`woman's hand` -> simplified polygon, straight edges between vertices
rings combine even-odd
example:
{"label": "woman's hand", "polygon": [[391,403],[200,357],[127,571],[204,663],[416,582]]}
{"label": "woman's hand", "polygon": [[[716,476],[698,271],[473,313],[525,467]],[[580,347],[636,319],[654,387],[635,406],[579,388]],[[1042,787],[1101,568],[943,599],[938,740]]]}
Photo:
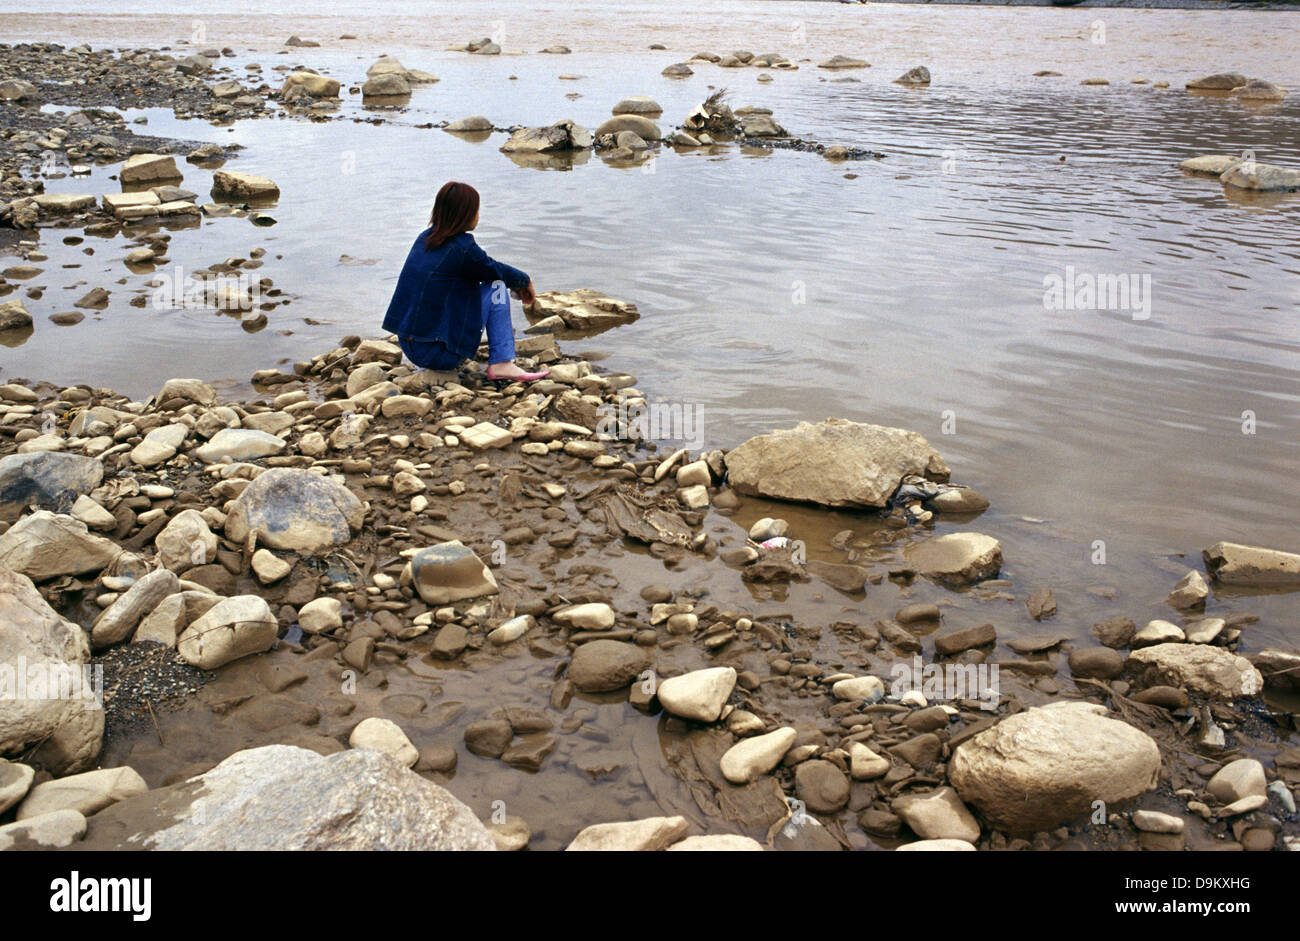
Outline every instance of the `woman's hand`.
{"label": "woman's hand", "polygon": [[524,288],[520,289],[519,294],[520,299],[523,305],[530,306],[535,302],[536,298],[535,291],[531,280]]}

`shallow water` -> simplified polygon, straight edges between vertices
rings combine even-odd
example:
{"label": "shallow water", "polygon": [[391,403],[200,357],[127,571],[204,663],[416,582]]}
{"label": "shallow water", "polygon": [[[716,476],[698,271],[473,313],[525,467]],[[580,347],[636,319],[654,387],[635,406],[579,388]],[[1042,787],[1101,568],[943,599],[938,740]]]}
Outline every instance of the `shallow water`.
{"label": "shallow water", "polygon": [[[189,270],[266,247],[263,269],[293,299],[256,335],[214,312],[131,308],[125,301],[152,276],[127,273],[122,239],[68,247],[46,232],[45,298],[27,304],[38,325],[25,345],[0,351],[0,374],[115,387],[143,398],[174,374],[244,383],[253,370],[323,352],[346,333],[375,334],[402,259],[442,181],[471,180],[485,197],[479,240],[490,252],[530,272],[539,290],[588,286],[639,304],[639,322],[567,348],[601,351],[652,395],[702,409],[704,444],[734,446],[753,433],[832,415],[911,428],[926,434],[954,468],[954,479],[987,493],[994,508],[972,526],[1001,538],[1018,595],[1051,584],[1062,606],[1055,627],[1081,636],[1098,616],[1167,617],[1162,596],[1203,547],[1224,538],[1297,550],[1295,473],[1300,196],[1248,200],[1176,169],[1186,156],[1253,149],[1262,162],[1300,163],[1300,98],[1265,107],[1186,94],[1181,85],[1193,76],[1229,68],[1300,88],[1294,13],[880,6],[763,2],[568,5],[348,4],[348,15],[298,15],[290,4],[263,5],[264,16],[231,16],[205,2],[176,17],[167,3],[82,3],[76,15],[52,13],[59,3],[21,0],[0,38],[173,45],[202,28],[201,46],[234,46],[226,65],[303,63],[355,82],[380,52],[441,76],[388,125],[267,119],[221,129],[147,110],[147,133],[245,144],[231,168],[272,176],[284,191],[268,230],[231,218],[174,231],[172,262]],[[885,160],[834,164],[798,151],[661,153],[645,170],[611,167],[594,157],[564,173],[519,167],[497,151],[503,136],[475,144],[414,125],[480,113],[500,126],[571,118],[594,127],[624,95],[651,94],[674,125],[716,85],[733,89],[731,103],[766,105],[795,136],[883,150]],[[1124,311],[1045,310],[1044,276],[1080,272],[1151,277],[1150,319]],[[663,79],[660,69],[701,49],[783,51],[802,67],[758,85],[755,71],[699,66],[689,80]],[[1292,597],[1213,598],[1210,609],[1260,612],[1242,650],[1297,642]],[[114,289],[111,307],[73,328],[47,321],[95,284]],[[445,51],[448,44],[503,31],[504,47],[530,53],[478,58]],[[814,548],[842,523],[782,509]],[[90,179],[50,181],[49,191],[114,191],[108,166]],[[864,55],[872,69],[833,74],[814,67],[832,53]],[[889,80],[921,61],[935,74],[930,89],[904,89]],[[278,51],[291,33],[323,41],[323,48]],[[206,197],[209,172],[187,166],[185,185]],[[531,54],[558,41],[577,50],[567,57]],[[1137,77],[1173,83],[1168,91],[1129,83]],[[1242,434],[1244,411],[1257,414],[1257,434]],[[1105,541],[1106,565],[1093,565],[1094,541]],[[344,114],[363,116],[357,96],[345,97]],[[1080,86],[1088,76],[1108,76],[1110,87]],[[1083,590],[1114,588],[1114,602]],[[344,253],[374,265],[341,264]]]}

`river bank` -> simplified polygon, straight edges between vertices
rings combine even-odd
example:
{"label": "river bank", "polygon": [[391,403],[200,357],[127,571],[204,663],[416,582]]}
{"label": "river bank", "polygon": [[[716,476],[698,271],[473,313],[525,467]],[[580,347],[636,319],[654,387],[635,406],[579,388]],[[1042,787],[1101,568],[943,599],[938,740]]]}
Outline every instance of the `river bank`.
{"label": "river bank", "polygon": [[[347,745],[371,744],[398,762],[365,769],[436,818],[450,806],[464,846],[482,846],[484,820],[505,847],[564,848],[589,824],[668,818],[614,838],[654,846],[733,833],[768,848],[890,848],[922,837],[996,848],[1283,848],[1295,835],[1290,643],[1275,589],[1233,582],[1216,560],[1173,555],[1158,573],[1129,573],[1139,590],[1034,576],[1015,538],[1019,509],[951,485],[988,471],[948,464],[926,440],[854,421],[720,448],[701,443],[682,402],[640,392],[618,357],[591,347],[658,315],[617,302],[547,294],[558,320],[520,344],[528,363],[555,367],[551,381],[527,388],[486,384],[477,365],[456,376],[411,372],[389,340],[353,334],[309,359],[300,339],[250,376],[171,380],[143,394],[20,378],[7,368],[0,436],[8,514],[0,555],[41,591],[13,576],[8,597],[25,601],[11,616],[47,639],[89,637],[67,660],[102,666],[107,711],[97,740],[94,721],[55,719],[17,752],[38,772],[7,769],[4,818],[57,806],[84,817],[85,846],[200,845],[215,840],[190,779],[240,751],[278,745],[346,756]],[[292,202],[228,193],[205,204],[185,162],[195,154],[198,179],[245,170],[238,148],[134,134],[111,114],[75,116],[5,112],[25,146],[5,148],[7,219],[31,209],[43,151],[68,155],[67,194],[104,176],[72,172],[77,160],[143,176],[114,186],[136,200],[48,201],[13,235],[19,271],[6,271],[7,299],[38,308],[45,292],[74,289],[87,326],[99,316],[95,292],[132,294],[142,312],[176,301],[158,294],[183,235],[292,213]],[[279,260],[273,242],[207,264],[200,300],[258,338],[286,298],[261,269]],[[97,225],[130,253],[122,287],[44,271],[53,243],[75,251]],[[183,109],[220,126],[281,113],[282,81],[222,99],[175,79]],[[989,759],[999,728],[1011,721],[1052,742],[1012,769]],[[245,755],[271,795],[286,761],[365,801],[302,755]],[[299,807],[303,833],[267,830],[261,838],[353,846],[314,817]],[[60,789],[46,776],[95,766],[126,771]],[[338,117],[328,102],[299,101],[284,120]],[[998,799],[1000,780],[1037,795],[1017,814]],[[170,56],[141,51],[123,95]],[[378,840],[392,846],[403,828],[378,813]],[[1081,764],[1062,774],[1059,741],[1073,741]],[[1084,708],[1034,709],[1066,700],[1106,706],[1107,717]],[[403,119],[401,109],[368,112],[380,124]],[[815,151],[790,156],[854,170]],[[221,813],[250,805],[238,792]],[[776,485],[791,463],[804,471]]]}

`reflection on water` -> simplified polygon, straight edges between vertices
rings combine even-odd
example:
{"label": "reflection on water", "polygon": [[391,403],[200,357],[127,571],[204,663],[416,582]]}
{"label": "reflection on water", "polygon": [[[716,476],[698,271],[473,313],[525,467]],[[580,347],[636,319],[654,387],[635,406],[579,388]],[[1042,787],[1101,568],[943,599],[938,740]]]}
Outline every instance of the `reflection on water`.
{"label": "reflection on water", "polygon": [[[1062,583],[1116,587],[1124,614],[1155,616],[1175,558],[1225,538],[1300,549],[1295,530],[1296,431],[1300,196],[1252,196],[1178,171],[1178,161],[1197,154],[1254,151],[1261,161],[1300,166],[1300,98],[1264,107],[1181,91],[1187,78],[1226,67],[1299,87],[1291,14],[726,3],[707,13],[684,3],[548,8],[421,3],[409,19],[387,4],[348,4],[349,15],[300,15],[286,4],[261,17],[232,17],[201,3],[191,15],[111,15],[109,4],[87,3],[80,15],[46,15],[54,0],[27,0],[6,22],[7,37],[174,43],[200,21],[208,44],[236,47],[230,66],[306,63],[354,83],[381,52],[440,75],[381,127],[362,123],[359,96],[345,97],[344,120],[325,124],[275,119],[217,128],[147,111],[149,133],[245,144],[232,168],[273,177],[282,189],[271,230],[228,218],[173,231],[170,261],[192,270],[265,247],[263,274],[294,298],[251,336],[213,312],[129,306],[150,275],[129,272],[121,238],[66,245],[47,233],[43,297],[27,302],[38,326],[24,345],[0,351],[0,373],[113,386],[143,397],[177,373],[244,382],[254,369],[309,357],[351,332],[375,333],[406,249],[446,178],[471,180],[485,198],[479,240],[492,253],[529,271],[540,290],[591,287],[638,304],[641,320],[570,348],[603,352],[648,391],[702,409],[707,442],[729,446],[771,427],[834,415],[913,428],[929,436],[963,481],[985,491],[995,507],[978,525],[1003,539],[1010,573],[1023,585]],[[717,85],[732,88],[731,103],[769,106],[793,135],[884,151],[885,160],[835,164],[808,153],[728,148],[662,152],[646,164],[510,159],[497,151],[505,135],[478,140],[417,126],[482,113],[498,127],[572,119],[593,128],[623,96],[652,95],[674,126]],[[1151,280],[1150,318],[1136,320],[1131,309],[1044,309],[1044,280],[1067,271]],[[779,50],[801,64],[759,85],[755,71],[701,66],[685,81],[661,77],[660,69],[703,48]],[[568,43],[574,55],[469,57],[444,48],[493,30],[505,29],[507,49]],[[112,290],[111,306],[72,328],[48,321],[97,284]],[[814,66],[833,52],[865,54],[874,67],[839,75]],[[87,179],[51,181],[50,191],[115,191],[108,166]],[[936,76],[929,89],[900,88],[889,80],[922,61]],[[1294,641],[1276,619],[1265,618],[1247,647]],[[1094,610],[1062,606],[1063,629],[1084,631]],[[184,185],[207,199],[211,173],[186,165]],[[279,41],[294,32],[324,43],[280,57]],[[1285,598],[1263,598],[1253,610],[1285,612]],[[1090,564],[1095,540],[1107,543],[1107,566]],[[1106,45],[1090,41],[1097,16],[1106,19]],[[1080,86],[1092,75],[1109,77],[1109,87]],[[1166,91],[1131,79],[1172,82]]]}

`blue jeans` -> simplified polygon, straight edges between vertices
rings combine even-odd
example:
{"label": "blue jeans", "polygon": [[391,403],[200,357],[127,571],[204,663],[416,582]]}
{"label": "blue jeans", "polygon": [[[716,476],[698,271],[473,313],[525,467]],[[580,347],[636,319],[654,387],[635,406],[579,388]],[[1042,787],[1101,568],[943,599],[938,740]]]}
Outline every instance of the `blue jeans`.
{"label": "blue jeans", "polygon": [[[508,293],[503,282],[493,282],[480,285],[482,325],[486,330],[489,344],[489,363],[510,362],[516,357]],[[448,349],[442,341],[419,342],[399,337],[400,346],[407,357],[415,366],[437,370],[448,370],[456,368],[462,360]]]}

